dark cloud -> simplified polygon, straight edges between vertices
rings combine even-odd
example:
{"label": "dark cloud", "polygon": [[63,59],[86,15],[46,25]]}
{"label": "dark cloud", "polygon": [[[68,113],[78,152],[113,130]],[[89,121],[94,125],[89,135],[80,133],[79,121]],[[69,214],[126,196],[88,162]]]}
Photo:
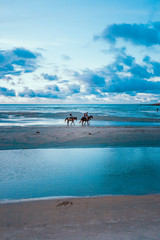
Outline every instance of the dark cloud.
{"label": "dark cloud", "polygon": [[81,93],[80,92],[80,85],[76,84],[73,84],[68,86],[70,93],[71,94]]}
{"label": "dark cloud", "polygon": [[[124,50],[124,48],[121,53],[117,56],[113,64],[106,67],[106,68],[105,72],[107,81],[106,82],[106,86],[103,90],[103,91],[108,92],[115,92],[120,93],[124,92],[130,94],[133,92],[146,93],[160,93],[160,82],[153,81],[152,78],[159,76],[160,72],[159,68],[160,64],[159,62],[152,61],[148,56],[144,58],[142,63],[140,64],[136,63],[135,59],[131,56],[126,54]],[[123,66],[123,70],[119,73],[117,65],[118,66],[122,64]],[[128,65],[128,61],[129,59],[129,63]]]}
{"label": "dark cloud", "polygon": [[89,95],[92,94],[96,95],[96,97],[100,98],[104,96],[104,94],[103,92],[106,86],[106,84],[105,77],[101,75],[103,75],[103,71],[97,73],[91,70],[84,70],[82,74],[80,74],[77,72],[74,73],[75,78],[79,80],[82,84],[85,84],[85,88],[86,90],[85,95]]}
{"label": "dark cloud", "polygon": [[146,24],[129,24],[125,23],[121,24],[114,24],[110,25],[104,29],[100,36],[95,37],[95,39],[97,39],[101,38],[108,41],[113,44],[115,44],[118,38],[119,39],[123,39],[123,40],[132,42],[134,44],[138,45],[151,46],[156,45],[160,45],[160,22],[152,22],[154,23]]}
{"label": "dark cloud", "polygon": [[105,82],[105,78],[101,76],[100,76],[92,71],[90,70],[84,70],[82,74],[76,73],[75,72],[75,77],[77,78],[84,83],[93,87],[97,86],[100,87],[104,87],[106,83]]}
{"label": "dark cloud", "polygon": [[38,55],[37,53],[34,53],[26,49],[22,48],[16,48],[18,49],[14,49],[13,52],[18,58],[27,59],[36,59]]}
{"label": "dark cloud", "polygon": [[96,95],[97,98],[101,98],[105,97],[105,93],[104,88],[99,89],[101,88],[97,87],[94,87],[88,86],[86,87],[86,91],[85,95],[91,95],[89,94],[93,95],[91,94]]}
{"label": "dark cloud", "polygon": [[3,95],[4,96],[8,96],[12,97],[16,96],[15,91],[12,89],[10,90],[4,87],[0,87],[0,96]]}
{"label": "dark cloud", "polygon": [[152,61],[147,55],[143,60],[141,64],[136,63],[135,58],[130,55],[126,55],[125,49],[121,49],[116,57],[114,62],[100,70],[95,72],[90,70],[83,71],[83,73],[81,74],[76,73],[75,76],[78,79],[86,86],[86,94],[93,94],[99,97],[103,97],[105,93],[125,93],[131,95],[138,93],[151,93],[160,94],[160,81],[154,81],[153,78],[160,76],[160,62]]}
{"label": "dark cloud", "polygon": [[133,76],[137,78],[138,77],[144,79],[148,79],[153,76],[153,74],[149,72],[148,71],[147,66],[142,66],[138,64],[134,64],[130,69],[130,72]]}
{"label": "dark cloud", "polygon": [[53,91],[59,92],[60,90],[58,86],[56,85],[49,85],[51,86],[46,86],[46,89]]}
{"label": "dark cloud", "polygon": [[23,48],[16,48],[12,50],[0,50],[0,78],[2,79],[8,76],[18,76],[24,73],[33,72],[38,68],[37,61],[38,63],[38,59],[41,55],[39,53],[35,53]]}
{"label": "dark cloud", "polygon": [[46,73],[43,73],[42,75],[45,80],[54,81],[54,80],[58,80],[58,76],[56,75],[50,75]]}
{"label": "dark cloud", "polygon": [[131,77],[119,78],[117,76],[111,80],[107,82],[106,87],[104,90],[106,92],[127,93],[132,96],[133,92],[140,93],[150,93],[159,94],[160,92],[160,82],[149,81],[142,79],[136,78]]}

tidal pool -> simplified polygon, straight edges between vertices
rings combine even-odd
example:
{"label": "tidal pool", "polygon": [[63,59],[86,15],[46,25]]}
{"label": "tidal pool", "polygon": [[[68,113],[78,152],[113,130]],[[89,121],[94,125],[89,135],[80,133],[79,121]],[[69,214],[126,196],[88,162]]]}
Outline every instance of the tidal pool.
{"label": "tidal pool", "polygon": [[141,194],[151,194],[160,193],[160,148],[143,147],[139,148],[134,147],[130,148],[110,148],[58,149],[10,150],[0,151],[0,201],[37,198],[52,197],[79,196],[116,195]]}

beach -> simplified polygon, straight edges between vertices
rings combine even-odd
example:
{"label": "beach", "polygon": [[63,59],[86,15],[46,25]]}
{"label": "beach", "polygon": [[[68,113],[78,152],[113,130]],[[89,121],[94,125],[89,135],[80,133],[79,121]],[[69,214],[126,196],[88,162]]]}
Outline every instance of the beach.
{"label": "beach", "polygon": [[1,44],[0,53],[0,240],[160,240],[160,58],[159,54],[160,44],[160,0],[146,1],[109,0],[91,1],[41,0],[15,1],[0,1],[0,40]]}
{"label": "beach", "polygon": [[65,126],[61,127],[57,126],[32,126],[30,127],[0,127],[0,150],[15,149],[45,148],[63,148],[86,147],[84,148],[93,147],[110,147],[108,146],[117,147],[146,147],[160,147],[160,132],[159,127],[91,127],[83,126],[85,127],[77,126],[71,126],[69,127]]}
{"label": "beach", "polygon": [[[40,239],[70,240],[93,239],[91,240],[108,239],[112,240],[123,239],[131,239],[135,240],[142,239],[155,239],[159,240],[160,232],[160,194],[150,194],[145,195],[126,195],[83,197],[72,197],[68,198],[64,197],[35,199],[20,200],[0,203],[0,235],[2,240],[10,239],[15,240],[21,239],[28,240]],[[130,112],[127,117],[122,114],[118,117],[118,113],[107,116],[100,114],[94,114],[94,120],[89,126],[81,126],[78,121],[76,125],[66,126],[64,119],[67,112],[53,113],[49,114],[45,113],[30,112],[30,109],[25,112],[15,112],[9,111],[0,113],[2,118],[0,129],[0,149],[2,152],[6,150],[27,149],[64,149],[93,148],[100,148],[153,147],[160,147],[160,135],[159,118],[153,113],[138,113],[134,118]],[[63,118],[62,124],[44,124],[49,120],[57,121]],[[152,178],[156,170],[149,166],[147,171],[153,170]],[[43,123],[37,122],[45,116]],[[106,122],[110,126],[104,126],[101,122]],[[81,113],[76,113],[80,119]],[[96,127],[94,121],[98,123]],[[139,126],[135,125],[139,122]],[[152,124],[146,126],[144,124]]]}
{"label": "beach", "polygon": [[0,206],[0,232],[2,240],[10,239],[15,240],[29,240],[42,239],[53,240],[51,239],[60,240],[80,240],[84,239],[107,240],[105,239],[114,240],[118,239],[123,240],[129,239],[136,240],[141,239],[155,240],[159,240],[160,232],[160,195],[147,195],[145,196],[113,196],[90,198],[76,198],[48,200],[44,200],[2,204]]}
{"label": "beach", "polygon": [[[59,240],[63,239],[67,240],[74,239],[109,239],[113,240],[120,239],[159,239],[160,231],[160,207],[160,195],[145,195],[143,196],[112,196],[88,198],[78,198],[43,200],[0,204],[0,231],[2,240],[11,239],[27,239],[54,239]],[[44,126],[42,127],[0,127],[0,134],[1,150],[14,149],[47,148],[74,148],[80,147],[85,148],[96,147],[100,148],[110,146],[114,147],[143,146],[160,146],[160,132],[158,127],[140,127],[136,128],[132,127],[59,127],[52,126],[48,127]]]}

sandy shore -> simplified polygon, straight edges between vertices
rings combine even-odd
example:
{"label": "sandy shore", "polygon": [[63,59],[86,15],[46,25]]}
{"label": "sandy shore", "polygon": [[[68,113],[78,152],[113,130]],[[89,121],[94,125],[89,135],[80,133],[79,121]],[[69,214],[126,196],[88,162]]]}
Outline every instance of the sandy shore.
{"label": "sandy shore", "polygon": [[151,146],[160,147],[160,127],[76,127],[72,127],[44,126],[40,127],[36,127],[0,127],[0,150],[9,149],[35,148],[51,148],[78,147],[97,147],[118,146],[122,147],[131,146]]}
{"label": "sandy shore", "polygon": [[123,240],[127,239],[138,240],[146,239],[151,240],[159,240],[160,232],[160,195],[152,195],[148,196],[114,196],[91,198],[68,199],[24,202],[0,205],[0,239],[3,240],[9,239],[16,240],[31,240],[35,239],[42,240],[46,239],[47,240],[51,239],[58,240],[80,240],[84,239],[95,240]]}

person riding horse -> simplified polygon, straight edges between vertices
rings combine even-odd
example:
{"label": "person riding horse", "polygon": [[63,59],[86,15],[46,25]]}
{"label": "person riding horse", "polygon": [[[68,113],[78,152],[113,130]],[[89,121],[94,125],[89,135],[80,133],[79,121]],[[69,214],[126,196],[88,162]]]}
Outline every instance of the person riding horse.
{"label": "person riding horse", "polygon": [[79,123],[83,122],[82,123],[82,126],[84,126],[84,122],[86,125],[86,122],[88,126],[89,125],[89,121],[94,118],[93,117],[92,115],[90,116],[88,116],[88,112],[86,113],[84,113],[84,115],[81,119]]}
{"label": "person riding horse", "polygon": [[87,121],[88,118],[88,112],[84,113],[84,116],[82,117],[86,118]]}
{"label": "person riding horse", "polygon": [[71,113],[69,118],[68,116],[65,120],[65,123],[67,120],[67,124],[69,127],[69,123],[70,121],[72,122],[70,123],[75,125],[74,120],[77,120],[77,117],[73,117]]}

